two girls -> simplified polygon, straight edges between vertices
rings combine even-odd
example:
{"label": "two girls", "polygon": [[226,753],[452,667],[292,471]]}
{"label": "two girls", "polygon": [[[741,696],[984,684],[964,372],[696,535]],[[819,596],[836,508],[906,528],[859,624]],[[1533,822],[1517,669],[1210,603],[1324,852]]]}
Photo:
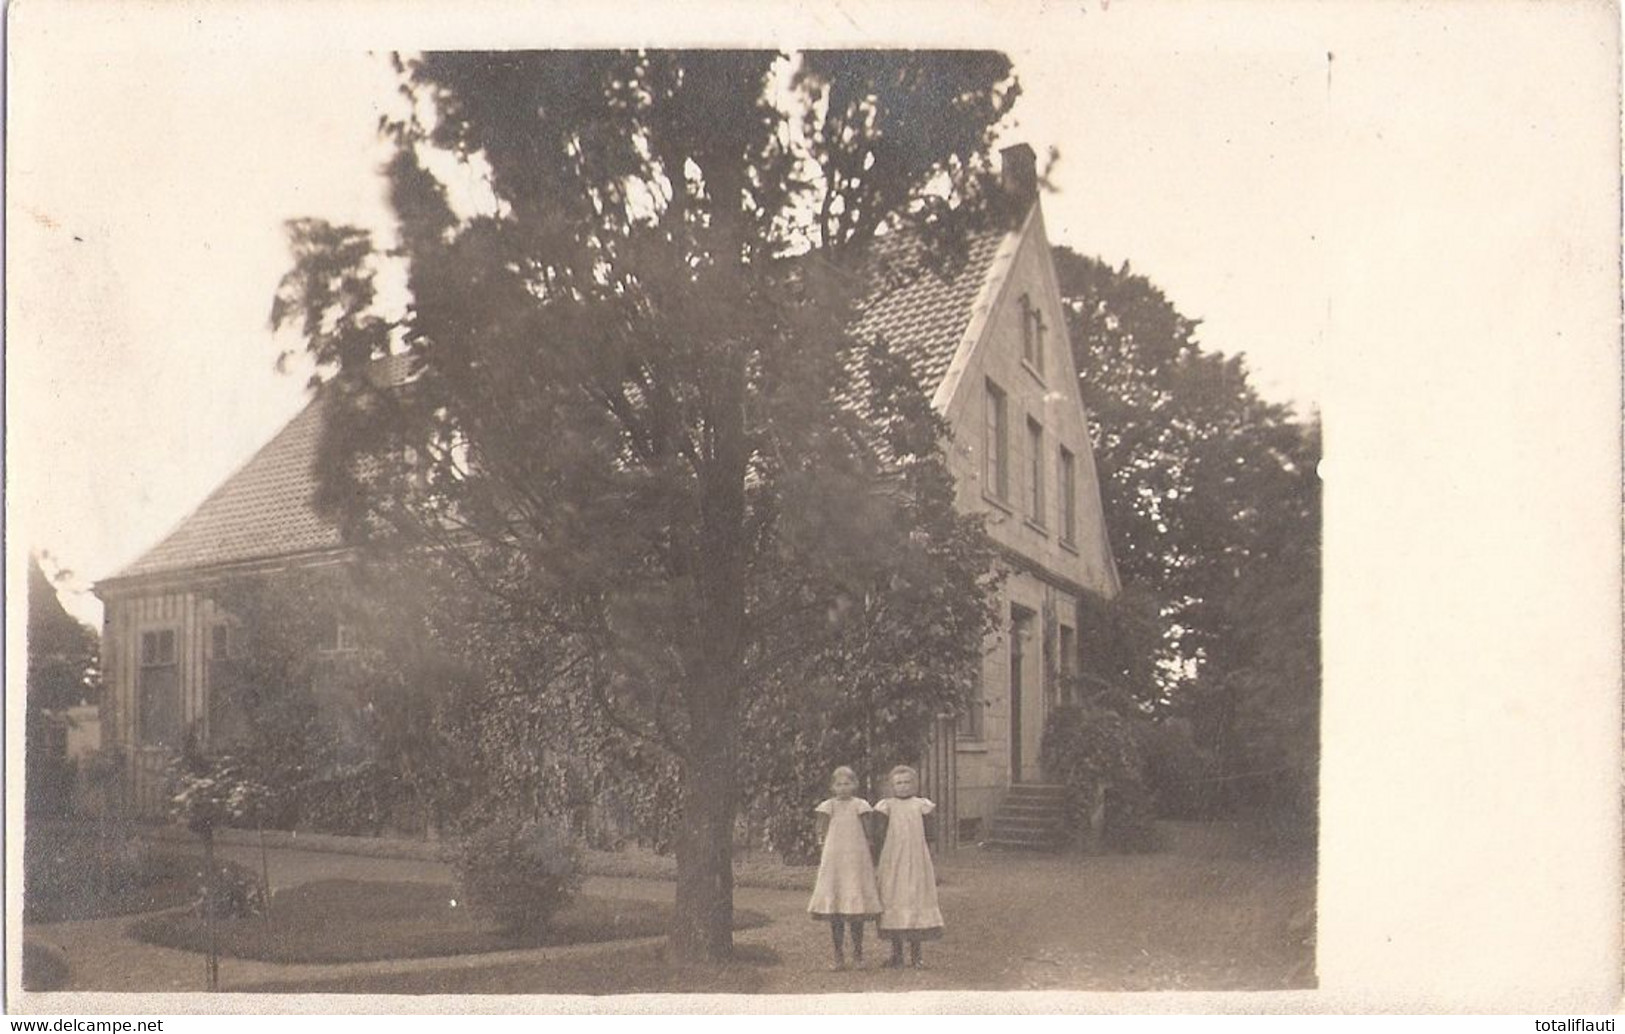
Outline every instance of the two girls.
{"label": "two girls", "polygon": [[[891,939],[893,952],[887,967],[904,966],[904,941],[910,943],[910,965],[923,968],[921,942],[941,937],[943,922],[937,901],[934,870],[925,835],[924,820],[936,807],[930,800],[917,796],[918,772],[907,766],[899,766],[890,773],[892,795],[873,806],[854,795],[858,785],[854,771],[845,766],[835,769],[830,787],[834,796],[817,805],[819,832],[823,845],[818,876],[808,910],[814,919],[830,922],[835,957],[833,968],[846,969],[845,934],[850,930],[853,963],[862,966],[863,926],[868,919],[877,919],[881,935]],[[866,818],[882,845],[877,866],[873,864]]]}

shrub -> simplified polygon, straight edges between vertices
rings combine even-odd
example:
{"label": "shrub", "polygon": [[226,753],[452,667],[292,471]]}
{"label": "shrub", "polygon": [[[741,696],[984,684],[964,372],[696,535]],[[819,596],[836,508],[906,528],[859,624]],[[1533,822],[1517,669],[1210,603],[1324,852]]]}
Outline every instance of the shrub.
{"label": "shrub", "polygon": [[1189,720],[1175,718],[1164,721],[1139,723],[1136,728],[1137,739],[1144,765],[1145,784],[1152,791],[1157,816],[1167,818],[1200,819],[1211,818],[1223,813],[1225,804],[1217,762],[1212,753],[1196,744]]}
{"label": "shrub", "polygon": [[299,823],[313,831],[343,835],[381,835],[391,824],[390,819],[405,795],[400,783],[394,774],[375,762],[364,762],[351,767],[330,772],[303,785],[296,796],[299,806]]}
{"label": "shrub", "polygon": [[216,919],[227,919],[256,917],[264,914],[265,905],[264,892],[258,876],[246,868],[227,862],[216,862],[212,892],[212,910],[210,906],[211,896],[204,865],[200,862],[197,868],[198,894],[191,907],[191,913],[201,919],[211,912]]}
{"label": "shrub", "polygon": [[470,837],[464,844],[456,865],[458,882],[468,907],[496,923],[503,931],[529,938],[544,936],[554,915],[578,889],[581,881],[579,852],[573,839],[550,824],[497,822]]}
{"label": "shrub", "polygon": [[1047,780],[1067,787],[1068,810],[1074,836],[1088,830],[1091,810],[1100,793],[1106,794],[1105,845],[1118,850],[1149,850],[1157,844],[1151,795],[1144,782],[1143,763],[1130,721],[1114,712],[1100,708],[1065,706],[1053,709],[1047,718],[1041,746],[1041,764]]}
{"label": "shrub", "polygon": [[1103,837],[1105,846],[1110,850],[1125,853],[1148,853],[1160,850],[1165,846],[1162,836],[1155,823],[1156,816],[1155,797],[1144,784],[1136,781],[1126,781],[1109,786],[1106,791]]}

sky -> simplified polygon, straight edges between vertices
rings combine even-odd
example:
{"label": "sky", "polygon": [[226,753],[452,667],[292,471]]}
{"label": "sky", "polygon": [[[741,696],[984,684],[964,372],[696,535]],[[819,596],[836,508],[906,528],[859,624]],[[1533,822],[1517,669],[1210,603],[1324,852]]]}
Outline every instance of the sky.
{"label": "sky", "polygon": [[[27,548],[46,548],[86,586],[148,550],[303,404],[303,378],[277,375],[265,317],[288,258],[280,225],[298,215],[382,226],[374,126],[391,84],[376,54],[425,47],[563,46],[669,44],[992,46],[1010,52],[1026,92],[1005,138],[1061,153],[1045,208],[1053,240],[1145,273],[1202,326],[1207,348],[1246,355],[1263,393],[1324,417],[1323,759],[1318,930],[1320,993],[1423,1009],[1604,1009],[1618,1004],[1620,693],[1619,7],[1599,0],[1225,0],[703,2],[680,6],[680,26],[663,26],[654,6],[619,0],[532,5],[194,3],[184,0],[21,1],[8,9],[6,452],[8,581],[16,587]],[[96,612],[82,590],[64,601],[83,617]],[[20,656],[15,607],[7,655]]]}

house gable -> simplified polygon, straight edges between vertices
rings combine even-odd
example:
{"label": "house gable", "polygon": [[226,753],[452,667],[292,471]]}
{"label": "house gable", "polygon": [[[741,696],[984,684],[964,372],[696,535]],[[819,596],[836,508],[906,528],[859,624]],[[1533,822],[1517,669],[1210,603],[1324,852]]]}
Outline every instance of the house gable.
{"label": "house gable", "polygon": [[[1064,313],[1040,206],[1035,202],[1019,229],[1004,236],[990,262],[964,334],[932,399],[949,422],[954,437],[949,450],[962,510],[987,512],[990,536],[1007,552],[1057,579],[1103,597],[1114,597],[1121,588],[1109,544],[1087,420],[1065,326]],[[1073,532],[1069,541],[1065,531],[1063,448],[1072,465]],[[1041,322],[1042,357],[1037,363],[1027,360],[1030,314]],[[992,440],[1001,424],[1005,448],[999,450]],[[990,388],[1002,400],[990,402]]]}

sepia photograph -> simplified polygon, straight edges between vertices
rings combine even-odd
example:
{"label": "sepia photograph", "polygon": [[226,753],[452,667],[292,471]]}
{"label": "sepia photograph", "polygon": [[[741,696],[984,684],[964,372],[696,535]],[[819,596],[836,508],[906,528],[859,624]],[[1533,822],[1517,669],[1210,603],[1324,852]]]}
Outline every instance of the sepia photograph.
{"label": "sepia photograph", "polygon": [[[1315,1012],[1326,907],[1358,933],[1324,871],[1370,855],[1327,848],[1325,799],[1342,794],[1342,837],[1384,792],[1323,774],[1322,753],[1369,749],[1368,726],[1323,721],[1323,586],[1323,544],[1325,472],[1363,469],[1362,420],[1415,402],[1357,397],[1325,464],[1321,416],[1349,397],[1348,264],[1377,257],[1345,208],[1354,143],[1331,28],[1260,31],[1278,5],[1238,5],[1228,28],[1203,4],[1097,2],[1062,13],[1033,5],[996,33],[980,8],[956,29],[832,31],[819,19],[744,38],[725,4],[658,46],[603,15],[480,34],[411,8],[403,23],[254,4],[13,7],[9,50],[7,334],[9,987],[28,1011],[152,999],[160,1009],[290,1010],[314,993],[387,1012],[433,996],[589,996],[608,1012],[626,995],[804,996],[892,995],[936,1009],[922,993],[1273,994]],[[1593,846],[1596,925],[1564,934],[1603,970],[1575,974],[1575,996],[1618,984],[1618,670],[1567,678],[1598,735],[1575,748],[1596,785],[1568,798]],[[1607,77],[1590,76],[1588,118],[1560,127],[1588,145],[1585,224],[1606,231],[1587,287],[1617,285],[1617,119]],[[1342,705],[1384,728],[1413,720],[1363,684]],[[1579,38],[1609,23],[1570,3],[1551,19]],[[1617,72],[1617,19],[1587,71]],[[1350,493],[1379,512],[1404,490]],[[1595,538],[1618,571],[1617,526]],[[1427,823],[1406,810],[1393,843]]]}

